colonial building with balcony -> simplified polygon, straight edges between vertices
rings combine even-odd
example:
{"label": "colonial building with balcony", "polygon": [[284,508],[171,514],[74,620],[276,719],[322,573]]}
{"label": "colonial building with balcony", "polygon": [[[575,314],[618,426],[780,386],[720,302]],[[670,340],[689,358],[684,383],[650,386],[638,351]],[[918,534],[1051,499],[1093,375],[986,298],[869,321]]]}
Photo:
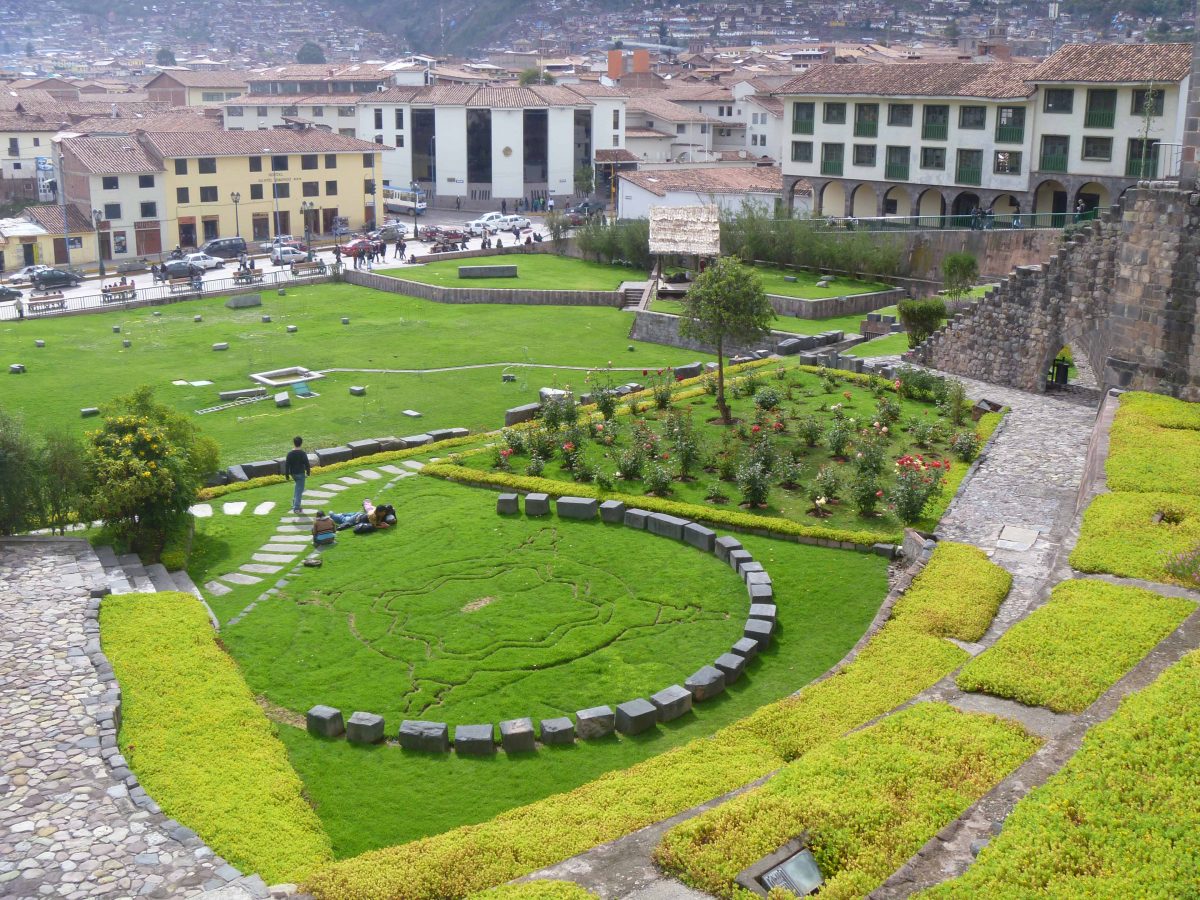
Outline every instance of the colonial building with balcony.
{"label": "colonial building with balcony", "polygon": [[1191,44],[1131,45],[1067,45],[1040,64],[988,63],[930,63],[816,66],[778,90],[785,107],[783,146],[784,195],[790,204],[795,184],[812,185],[814,209],[823,215],[860,217],[969,215],[975,210],[991,210],[1001,222],[1032,214],[1061,214],[1108,205],[1139,180],[1172,177],[1178,170],[1178,152],[1192,51]]}

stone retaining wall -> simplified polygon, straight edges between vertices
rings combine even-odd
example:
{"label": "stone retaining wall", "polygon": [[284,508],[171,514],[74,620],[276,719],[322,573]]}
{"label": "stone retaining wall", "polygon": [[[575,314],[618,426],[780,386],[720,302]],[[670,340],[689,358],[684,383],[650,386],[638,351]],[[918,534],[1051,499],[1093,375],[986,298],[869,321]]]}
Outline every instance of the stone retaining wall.
{"label": "stone retaining wall", "polygon": [[[634,312],[634,321],[629,334],[630,339],[671,346],[708,353],[715,353],[715,347],[679,334],[680,317],[668,314],[639,309]],[[780,343],[797,338],[795,334],[773,330],[768,337],[749,345],[728,345],[723,348],[726,356],[759,352],[774,352]],[[829,332],[829,338],[822,343],[833,343],[842,339],[841,332]]]}
{"label": "stone retaining wall", "polygon": [[805,319],[820,319],[869,313],[888,306],[894,305],[908,297],[908,292],[899,288],[894,288],[889,290],[856,295],[814,299],[803,299],[773,294],[766,295],[770,303],[778,315]]}
{"label": "stone retaining wall", "polygon": [[[504,304],[620,307],[624,305],[624,295],[617,291],[587,291],[506,289],[475,287],[448,288],[347,268],[341,277],[349,283],[387,292],[407,295],[441,303],[474,304]],[[489,255],[490,251],[467,251],[467,254],[440,254],[438,258],[464,258],[473,253],[477,256]]]}

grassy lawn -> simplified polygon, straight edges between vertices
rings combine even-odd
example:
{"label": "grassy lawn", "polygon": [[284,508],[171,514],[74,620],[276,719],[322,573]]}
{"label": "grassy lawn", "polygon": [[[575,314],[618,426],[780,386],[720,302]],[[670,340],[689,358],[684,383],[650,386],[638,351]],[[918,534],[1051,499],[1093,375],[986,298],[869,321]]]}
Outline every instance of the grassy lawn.
{"label": "grassy lawn", "polygon": [[[100,405],[145,383],[155,387],[158,399],[185,413],[219,404],[218,391],[254,386],[248,374],[280,367],[423,369],[472,364],[531,363],[565,366],[664,366],[705,358],[704,354],[637,342],[629,353],[629,315],[608,308],[445,305],[338,283],[290,289],[286,298],[263,292],[263,307],[229,311],[218,297],[163,307],[157,317],[149,308],[0,324],[0,360],[26,363],[28,373],[5,381],[4,410],[23,415],[35,431],[60,429],[80,433],[95,427],[95,420],[80,419],[79,408]],[[319,398],[293,401],[291,408],[277,409],[270,400],[200,416],[195,421],[220,445],[225,463],[282,456],[294,434],[303,434],[309,447],[331,446],[358,438],[392,434],[404,435],[440,427],[497,428],[507,407],[536,401],[540,386],[578,383],[585,373],[516,367],[517,382],[503,383],[499,367],[426,374],[341,373],[311,383]],[[367,384],[366,398],[348,396],[350,384]],[[176,381],[213,381],[211,386],[172,385]],[[213,342],[230,342],[229,351],[212,352]],[[420,420],[400,416],[406,408],[422,412]],[[46,340],[45,348],[34,349],[34,339]],[[299,332],[287,335],[285,326],[295,324]],[[132,339],[132,348],[122,349],[122,338]]]}
{"label": "grassy lawn", "polygon": [[[404,717],[426,717],[457,723],[496,722],[507,717],[561,715],[590,705],[619,703],[679,682],[724,651],[738,636],[749,604],[742,582],[713,557],[676,542],[617,526],[494,515],[494,493],[423,478],[409,478],[375,499],[394,503],[405,525],[398,530],[357,537],[345,532],[325,554],[325,566],[305,574],[221,635],[254,692],[300,713],[317,702],[385,714],[391,735]],[[773,575],[782,623],[779,639],[720,700],[698,706],[695,713],[648,734],[492,759],[422,756],[386,746],[367,749],[313,739],[300,729],[279,728],[339,857],[443,831],[570,788],[713,731],[802,686],[838,659],[863,631],[886,591],[886,564],[881,558],[749,536],[743,542]],[[222,620],[262,590],[256,584],[213,602]],[[234,495],[251,503],[283,488],[275,486]],[[347,490],[343,507],[352,508],[360,497]],[[258,519],[266,538],[273,519]]]}
{"label": "grassy lawn", "polygon": [[[423,265],[377,270],[378,274],[444,287],[469,287],[538,290],[616,290],[623,281],[644,281],[648,276],[641,270],[548,254],[539,253],[526,255],[509,255],[496,259],[491,258],[444,260]],[[459,267],[491,264],[516,265],[519,272],[517,278],[459,278]]]}
{"label": "grassy lawn", "polygon": [[[771,326],[773,330],[800,335],[814,335],[833,330],[839,330],[846,334],[859,334],[859,325],[866,317],[866,313],[819,319],[804,319],[788,316],[777,316]],[[683,303],[677,300],[655,299],[650,306],[651,311],[675,315],[682,315],[684,311]],[[884,315],[898,315],[897,307],[893,305],[876,311]]]}
{"label": "grassy lawn", "polygon": [[880,337],[843,351],[843,355],[866,358],[883,356],[898,355],[905,353],[909,348],[907,333],[900,332]]}

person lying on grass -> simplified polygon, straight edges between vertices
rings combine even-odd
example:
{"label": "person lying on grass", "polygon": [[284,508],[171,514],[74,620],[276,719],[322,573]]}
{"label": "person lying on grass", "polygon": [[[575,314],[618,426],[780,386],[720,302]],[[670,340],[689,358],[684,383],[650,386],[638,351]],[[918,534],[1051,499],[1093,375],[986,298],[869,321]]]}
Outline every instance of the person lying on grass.
{"label": "person lying on grass", "polygon": [[368,524],[376,529],[386,528],[396,523],[395,508],[388,504],[383,504],[376,507],[369,498],[363,501],[363,512],[337,513],[331,513],[329,517],[335,524],[338,530],[363,524]]}

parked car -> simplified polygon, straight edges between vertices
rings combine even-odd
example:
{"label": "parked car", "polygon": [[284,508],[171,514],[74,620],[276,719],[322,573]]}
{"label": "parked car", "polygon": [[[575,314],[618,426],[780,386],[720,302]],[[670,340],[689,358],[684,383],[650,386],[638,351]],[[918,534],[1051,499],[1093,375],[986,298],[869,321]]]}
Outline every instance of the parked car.
{"label": "parked car", "polygon": [[230,238],[215,238],[206,242],[198,248],[200,252],[210,256],[225,259],[236,259],[248,251],[247,244],[244,238],[238,236]]}
{"label": "parked car", "polygon": [[289,265],[293,263],[308,261],[308,253],[288,245],[283,245],[273,249],[270,256],[271,262],[277,265]]}
{"label": "parked car", "polygon": [[204,270],[219,268],[223,267],[225,263],[224,259],[210,255],[204,252],[198,252],[184,256],[184,261],[188,262],[199,267]]}
{"label": "parked car", "polygon": [[42,264],[36,264],[23,267],[15,272],[7,279],[10,284],[30,284],[32,277],[37,272],[46,270],[52,267]]}
{"label": "parked car", "polygon": [[380,230],[371,234],[372,238],[388,242],[392,242],[406,237],[408,232],[407,226],[403,223],[390,223],[384,225]]}
{"label": "parked car", "polygon": [[586,200],[575,206],[569,207],[565,211],[568,216],[574,214],[588,218],[597,215],[603,214],[606,208],[606,203],[598,200]]}
{"label": "parked car", "polygon": [[204,269],[199,266],[184,259],[180,260],[171,260],[163,264],[163,273],[167,279],[192,278],[203,275]]}
{"label": "parked car", "polygon": [[139,259],[124,260],[117,265],[116,269],[117,275],[125,275],[149,270],[151,264],[148,258],[143,257]]}
{"label": "parked car", "polygon": [[492,231],[496,230],[498,221],[504,217],[500,212],[491,212],[483,215],[474,220],[467,223],[463,226],[465,231],[469,234],[475,236],[480,236]]}
{"label": "parked car", "polygon": [[465,230],[449,226],[436,226],[428,225],[421,228],[421,239],[431,243],[459,243],[465,241],[470,235]]}
{"label": "parked car", "polygon": [[5,286],[0,286],[0,301],[5,301],[18,300],[22,298],[22,292],[14,288]]}
{"label": "parked car", "polygon": [[384,252],[386,246],[384,242],[380,240],[373,240],[367,237],[359,236],[341,245],[340,248],[342,256],[351,257],[356,257],[365,254],[369,248],[373,248],[377,254]]}
{"label": "parked car", "polygon": [[73,287],[83,282],[83,276],[77,273],[60,269],[47,268],[33,274],[31,281],[34,288],[40,290],[47,290],[52,288]]}
{"label": "parked car", "polygon": [[309,248],[300,240],[288,234],[278,236],[271,241],[259,243],[259,247],[262,252],[267,253],[271,252],[276,246],[291,246],[300,250],[306,250]]}
{"label": "parked car", "polygon": [[519,229],[527,229],[531,227],[530,219],[522,215],[507,215],[497,221],[497,230],[506,232],[510,231],[515,227]]}

